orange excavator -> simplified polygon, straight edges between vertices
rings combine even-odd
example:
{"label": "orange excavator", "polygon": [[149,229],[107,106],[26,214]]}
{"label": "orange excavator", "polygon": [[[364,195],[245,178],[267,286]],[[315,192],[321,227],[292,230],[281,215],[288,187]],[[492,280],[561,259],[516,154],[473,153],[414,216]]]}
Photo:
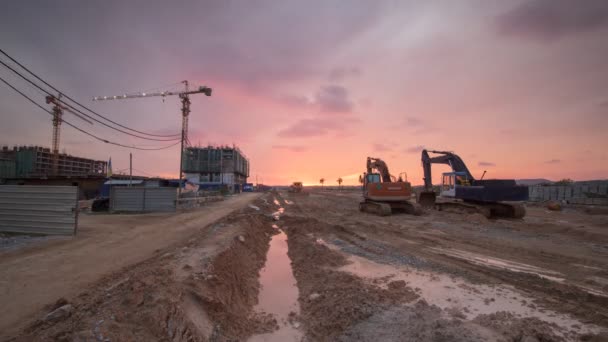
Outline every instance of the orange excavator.
{"label": "orange excavator", "polygon": [[422,211],[418,204],[411,201],[412,193],[412,189],[411,185],[407,180],[407,175],[402,173],[405,177],[401,176],[397,179],[389,173],[389,169],[385,162],[378,158],[367,157],[367,170],[361,178],[363,185],[363,193],[364,201],[360,202],[359,207],[360,211],[367,212],[383,216],[388,216],[395,212],[402,212],[415,215],[420,215]]}

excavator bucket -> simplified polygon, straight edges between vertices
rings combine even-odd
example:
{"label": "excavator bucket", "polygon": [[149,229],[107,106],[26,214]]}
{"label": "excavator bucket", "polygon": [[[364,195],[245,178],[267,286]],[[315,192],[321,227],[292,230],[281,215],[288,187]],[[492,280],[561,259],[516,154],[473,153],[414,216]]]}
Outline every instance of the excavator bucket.
{"label": "excavator bucket", "polygon": [[436,193],[432,191],[424,191],[419,194],[418,201],[418,203],[423,207],[427,208],[434,207],[436,202]]}

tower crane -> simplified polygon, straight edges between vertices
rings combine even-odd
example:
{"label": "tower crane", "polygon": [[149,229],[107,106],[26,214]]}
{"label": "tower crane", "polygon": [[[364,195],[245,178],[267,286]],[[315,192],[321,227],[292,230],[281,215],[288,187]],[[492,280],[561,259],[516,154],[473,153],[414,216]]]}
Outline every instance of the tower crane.
{"label": "tower crane", "polygon": [[59,94],[58,97],[51,95],[46,96],[46,104],[53,104],[53,108],[52,110],[53,114],[52,151],[52,174],[57,176],[58,172],[59,155],[60,133],[60,128],[62,121],[63,111],[68,112],[82,120],[92,125],[94,123],[81,115],[72,110],[68,107],[61,103],[61,94]]}
{"label": "tower crane", "polygon": [[187,80],[182,81],[185,87],[184,91],[179,92],[173,91],[154,92],[150,93],[145,92],[130,94],[126,94],[114,96],[98,96],[93,98],[93,101],[112,100],[136,98],[153,97],[179,96],[182,104],[181,112],[182,116],[181,144],[180,153],[180,166],[179,177],[180,181],[179,192],[181,195],[181,186],[183,162],[184,144],[189,145],[188,134],[188,118],[190,111],[190,104],[189,95],[201,93],[211,97],[212,92],[212,88],[205,86],[201,86],[194,90],[189,90],[189,84]]}

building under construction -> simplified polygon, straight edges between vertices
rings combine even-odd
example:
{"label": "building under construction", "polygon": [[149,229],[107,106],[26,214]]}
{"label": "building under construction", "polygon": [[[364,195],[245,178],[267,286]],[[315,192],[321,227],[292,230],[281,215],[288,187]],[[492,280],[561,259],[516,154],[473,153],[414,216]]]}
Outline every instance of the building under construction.
{"label": "building under construction", "polygon": [[186,176],[187,181],[191,184],[198,185],[200,189],[218,189],[225,188],[232,192],[240,192],[249,175],[249,161],[238,147],[234,146],[209,146],[205,147],[190,147],[186,148],[184,153],[183,170]]}
{"label": "building under construction", "polygon": [[18,178],[22,179],[35,178],[62,177],[104,177],[107,172],[107,162],[72,156],[64,153],[57,156],[57,171],[53,171],[53,154],[51,149],[37,146],[17,146],[13,147],[3,146],[0,150],[0,178],[7,179],[13,179]]}

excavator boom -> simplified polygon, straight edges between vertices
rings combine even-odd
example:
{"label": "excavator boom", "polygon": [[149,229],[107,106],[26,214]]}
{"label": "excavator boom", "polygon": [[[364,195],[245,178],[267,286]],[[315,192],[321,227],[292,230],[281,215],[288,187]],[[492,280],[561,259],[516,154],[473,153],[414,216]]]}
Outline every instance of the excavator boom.
{"label": "excavator boom", "polygon": [[[467,178],[471,181],[475,180],[472,174],[471,174],[463,160],[457,155],[451,152],[443,151],[427,151],[426,149],[422,151],[422,162],[424,173],[424,182],[426,190],[432,190],[432,179],[431,164],[445,164],[450,166],[454,172],[464,172]],[[430,157],[429,152],[436,154],[440,155],[436,157]]]}
{"label": "excavator boom", "polygon": [[382,160],[378,158],[368,157],[367,160],[367,173],[370,174],[375,170],[377,170],[379,174],[380,174],[382,178],[382,182],[391,182],[391,177],[387,164]]}

